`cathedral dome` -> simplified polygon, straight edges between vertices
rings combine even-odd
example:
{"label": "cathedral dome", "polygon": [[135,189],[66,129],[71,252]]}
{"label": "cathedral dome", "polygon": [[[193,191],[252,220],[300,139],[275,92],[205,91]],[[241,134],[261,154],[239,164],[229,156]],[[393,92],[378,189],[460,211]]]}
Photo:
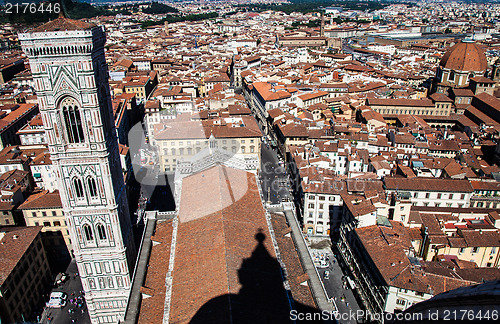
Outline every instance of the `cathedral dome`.
{"label": "cathedral dome", "polygon": [[483,50],[477,43],[469,40],[464,40],[461,42],[456,44],[445,53],[440,62],[440,67],[456,71],[485,71],[487,68],[487,60]]}

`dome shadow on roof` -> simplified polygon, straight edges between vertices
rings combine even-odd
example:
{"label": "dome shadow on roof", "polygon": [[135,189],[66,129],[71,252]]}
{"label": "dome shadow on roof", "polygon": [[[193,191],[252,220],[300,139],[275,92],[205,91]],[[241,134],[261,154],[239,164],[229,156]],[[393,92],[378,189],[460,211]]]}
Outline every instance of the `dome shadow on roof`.
{"label": "dome shadow on roof", "polygon": [[456,71],[485,71],[488,67],[486,56],[483,49],[476,43],[471,41],[463,41],[456,44],[445,53],[440,62],[441,67]]}

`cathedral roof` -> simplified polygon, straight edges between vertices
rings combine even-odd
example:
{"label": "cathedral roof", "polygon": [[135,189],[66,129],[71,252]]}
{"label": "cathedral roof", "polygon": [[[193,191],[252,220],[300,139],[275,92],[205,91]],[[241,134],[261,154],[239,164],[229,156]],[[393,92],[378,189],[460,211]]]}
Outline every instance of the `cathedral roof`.
{"label": "cathedral roof", "polygon": [[64,31],[85,30],[90,29],[96,25],[79,20],[75,20],[64,17],[60,17],[56,19],[48,22],[38,27],[33,29],[32,32],[43,32],[60,31]]}
{"label": "cathedral roof", "polygon": [[485,71],[487,68],[487,60],[483,50],[477,43],[470,41],[463,41],[456,44],[445,53],[440,62],[441,67],[456,71]]}

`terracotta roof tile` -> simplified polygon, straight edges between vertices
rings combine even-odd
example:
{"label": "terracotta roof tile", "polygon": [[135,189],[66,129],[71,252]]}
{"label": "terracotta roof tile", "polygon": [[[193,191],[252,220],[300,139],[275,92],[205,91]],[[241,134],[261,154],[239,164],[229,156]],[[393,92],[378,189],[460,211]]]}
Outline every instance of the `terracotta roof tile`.
{"label": "terracotta roof tile", "polygon": [[64,31],[85,30],[90,29],[96,25],[79,20],[75,20],[63,17],[60,17],[56,19],[48,22],[38,27],[34,28],[31,32],[43,32]]}
{"label": "terracotta roof tile", "polygon": [[471,42],[461,42],[456,44],[445,53],[440,62],[440,66],[446,68],[457,71],[485,71],[488,65],[486,57],[483,50],[477,43]]}
{"label": "terracotta roof tile", "polygon": [[0,264],[2,265],[0,268],[0,285],[2,285],[19,261],[41,230],[42,226],[36,226],[32,227],[1,228],[4,235],[0,235]]}

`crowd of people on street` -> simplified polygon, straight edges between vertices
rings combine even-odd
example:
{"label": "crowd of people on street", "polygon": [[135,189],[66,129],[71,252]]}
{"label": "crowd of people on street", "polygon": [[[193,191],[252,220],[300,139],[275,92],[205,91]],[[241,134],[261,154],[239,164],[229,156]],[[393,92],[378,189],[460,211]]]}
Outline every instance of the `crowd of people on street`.
{"label": "crowd of people on street", "polygon": [[[69,305],[68,312],[70,314],[75,315],[79,313],[83,314],[85,313],[85,309],[84,298],[85,294],[84,291],[80,291],[78,295],[74,293],[71,294],[71,297],[68,304]],[[77,319],[73,318],[70,320],[74,323]]]}

